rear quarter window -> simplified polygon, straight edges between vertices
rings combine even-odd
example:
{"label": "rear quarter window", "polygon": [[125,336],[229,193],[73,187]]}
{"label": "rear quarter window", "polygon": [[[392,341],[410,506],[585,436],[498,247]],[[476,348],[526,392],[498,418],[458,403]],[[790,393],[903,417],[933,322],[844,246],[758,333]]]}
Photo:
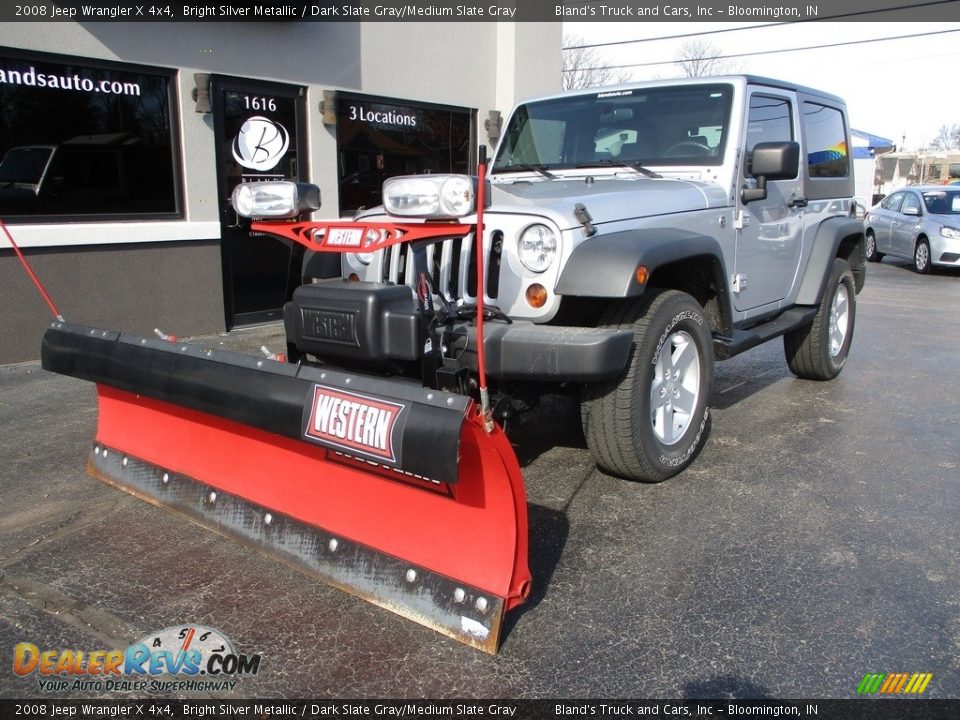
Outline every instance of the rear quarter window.
{"label": "rear quarter window", "polygon": [[807,158],[809,178],[835,178],[849,176],[849,157],[846,139],[847,135],[842,111],[828,106],[808,101],[803,103],[802,121],[804,126],[807,146]]}

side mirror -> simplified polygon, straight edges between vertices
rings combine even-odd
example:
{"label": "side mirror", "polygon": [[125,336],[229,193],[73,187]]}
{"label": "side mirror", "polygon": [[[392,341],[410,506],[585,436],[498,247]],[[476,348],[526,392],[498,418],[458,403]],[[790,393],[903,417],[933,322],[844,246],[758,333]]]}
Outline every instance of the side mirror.
{"label": "side mirror", "polygon": [[916,207],[903,208],[902,213],[905,215],[911,216],[915,216],[920,217],[921,213],[920,209]]}
{"label": "side mirror", "polygon": [[746,204],[753,201],[766,199],[767,195],[766,185],[767,181],[790,179],[797,176],[799,168],[800,145],[795,142],[770,142],[758,143],[753,149],[747,161],[747,175],[756,178],[757,183],[755,188],[743,188],[741,194],[742,201]]}

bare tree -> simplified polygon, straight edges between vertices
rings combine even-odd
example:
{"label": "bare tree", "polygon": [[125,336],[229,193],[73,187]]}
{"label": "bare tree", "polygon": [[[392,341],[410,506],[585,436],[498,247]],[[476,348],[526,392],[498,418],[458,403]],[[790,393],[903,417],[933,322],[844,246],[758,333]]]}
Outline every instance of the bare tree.
{"label": "bare tree", "polygon": [[568,90],[607,86],[629,82],[631,78],[629,73],[622,69],[609,68],[594,47],[584,47],[585,41],[581,36],[569,35],[563,38],[562,63],[562,90]]}
{"label": "bare tree", "polygon": [[930,144],[931,149],[938,151],[943,151],[954,150],[960,148],[960,124],[953,124],[952,126],[942,125],[937,134]]}
{"label": "bare tree", "polygon": [[709,42],[701,40],[691,40],[682,44],[677,53],[676,64],[680,66],[686,77],[701,77],[739,72],[739,65],[729,59],[722,56],[723,52],[721,48]]}

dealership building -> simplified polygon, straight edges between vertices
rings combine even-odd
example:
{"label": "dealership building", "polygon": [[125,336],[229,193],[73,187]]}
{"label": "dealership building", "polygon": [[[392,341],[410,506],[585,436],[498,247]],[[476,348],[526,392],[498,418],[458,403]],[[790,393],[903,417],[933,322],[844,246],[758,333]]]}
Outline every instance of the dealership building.
{"label": "dealership building", "polygon": [[[291,178],[318,184],[323,205],[316,218],[342,217],[378,203],[381,180],[396,174],[474,171],[478,145],[495,146],[502,116],[521,98],[559,91],[561,79],[561,25],[557,23],[348,23],[342,22],[150,23],[5,23],[0,30],[0,217],[69,321],[149,335],[156,326],[181,337],[273,321],[300,275],[299,256],[285,244],[246,231],[228,203],[237,183],[269,178]],[[0,364],[36,359],[50,312],[20,266],[5,236],[0,235]]]}

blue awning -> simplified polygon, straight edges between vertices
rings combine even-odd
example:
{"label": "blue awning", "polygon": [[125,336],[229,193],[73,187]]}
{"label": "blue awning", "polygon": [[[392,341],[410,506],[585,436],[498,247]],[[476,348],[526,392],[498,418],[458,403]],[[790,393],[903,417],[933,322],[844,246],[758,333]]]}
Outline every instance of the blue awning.
{"label": "blue awning", "polygon": [[862,131],[851,128],[851,137],[853,148],[853,158],[869,158],[873,157],[878,153],[882,153],[891,150],[895,148],[895,143],[891,140]]}

